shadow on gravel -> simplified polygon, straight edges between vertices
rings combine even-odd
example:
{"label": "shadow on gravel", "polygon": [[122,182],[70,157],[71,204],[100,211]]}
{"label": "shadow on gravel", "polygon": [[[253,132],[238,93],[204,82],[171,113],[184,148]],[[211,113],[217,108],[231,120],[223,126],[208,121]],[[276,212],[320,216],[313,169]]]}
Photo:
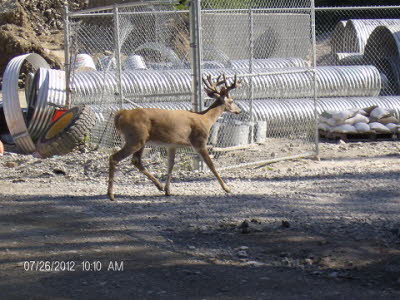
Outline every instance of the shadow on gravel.
{"label": "shadow on gravel", "polygon": [[[395,172],[373,171],[365,174],[351,173],[340,175],[284,176],[278,178],[253,178],[259,184],[313,181],[322,188],[316,190],[302,186],[277,195],[261,195],[248,191],[232,195],[178,195],[167,197],[156,193],[148,196],[118,195],[118,202],[110,202],[105,195],[73,196],[21,196],[1,202],[0,219],[0,289],[5,299],[14,297],[75,299],[79,296],[87,298],[186,299],[377,299],[395,299],[399,297],[398,279],[400,275],[400,228],[386,225],[386,219],[400,214],[399,204],[400,192],[395,188],[388,189],[383,185],[365,187],[365,182],[398,181],[400,175]],[[24,271],[25,261],[42,261],[55,261],[74,262],[75,270],[56,272]],[[124,271],[108,270],[111,262],[124,263]],[[94,262],[101,262],[101,271],[92,269],[99,264]],[[89,262],[85,271],[82,262]],[[340,212],[341,218],[336,218],[335,212]]]}
{"label": "shadow on gravel", "polygon": [[[348,172],[341,174],[318,174],[305,176],[291,175],[280,175],[277,177],[254,177],[244,179],[253,182],[259,182],[257,181],[266,182],[295,181],[325,180],[336,179],[346,179],[359,180],[370,179],[368,180],[377,179],[400,179],[400,173],[395,171],[372,171],[362,174],[358,172]],[[183,179],[173,179],[173,182],[177,183],[180,182],[215,182],[216,186],[218,184],[215,178],[210,176],[206,177],[191,177]],[[221,177],[229,183],[229,181],[240,180],[241,178],[237,177],[227,176],[222,173]],[[266,170],[266,175],[268,172]]]}

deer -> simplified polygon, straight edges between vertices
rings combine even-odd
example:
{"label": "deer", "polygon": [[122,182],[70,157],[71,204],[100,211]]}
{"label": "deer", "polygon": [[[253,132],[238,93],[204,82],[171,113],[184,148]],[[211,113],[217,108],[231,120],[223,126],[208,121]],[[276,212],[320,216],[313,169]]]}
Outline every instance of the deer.
{"label": "deer", "polygon": [[[177,147],[192,147],[201,157],[214,175],[225,192],[230,193],[231,191],[219,175],[209,155],[207,144],[211,127],[224,112],[239,114],[241,110],[230,96],[230,91],[240,86],[241,82],[235,74],[232,83],[228,84],[225,74],[220,74],[213,83],[211,75],[202,77],[205,93],[215,101],[206,110],[199,112],[180,110],[170,110],[154,108],[139,108],[128,110],[119,110],[114,117],[115,128],[124,139],[124,144],[122,148],[110,156],[109,163],[108,197],[111,201],[115,200],[113,188],[116,165],[124,159],[132,155],[132,164],[153,183],[159,191],[164,192],[166,196],[170,196],[170,185]],[[164,186],[142,165],[142,155],[146,144],[162,146],[166,146],[168,150],[168,163],[166,181]]]}

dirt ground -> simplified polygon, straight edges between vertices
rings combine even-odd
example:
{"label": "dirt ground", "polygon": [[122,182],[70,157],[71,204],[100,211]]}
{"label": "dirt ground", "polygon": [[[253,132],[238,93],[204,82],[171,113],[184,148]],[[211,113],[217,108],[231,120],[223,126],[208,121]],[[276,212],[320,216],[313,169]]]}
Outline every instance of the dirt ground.
{"label": "dirt ground", "polygon": [[226,196],[212,175],[176,170],[172,184],[173,196],[165,197],[126,161],[121,165],[116,184],[117,202],[110,202],[106,196],[107,166],[108,153],[104,151],[77,153],[45,160],[9,152],[0,157],[0,288],[2,299],[296,299],[400,299],[400,188],[400,145],[398,140],[360,143],[321,143],[321,161],[309,159],[276,162],[263,168],[245,168],[220,172],[234,192]]}

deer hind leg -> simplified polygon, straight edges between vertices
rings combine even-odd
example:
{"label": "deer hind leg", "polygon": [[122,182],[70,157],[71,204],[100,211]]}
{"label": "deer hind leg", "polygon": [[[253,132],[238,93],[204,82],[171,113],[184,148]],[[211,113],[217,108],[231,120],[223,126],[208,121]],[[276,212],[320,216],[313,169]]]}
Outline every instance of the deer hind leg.
{"label": "deer hind leg", "polygon": [[120,161],[126,158],[130,155],[136,151],[137,151],[143,146],[134,146],[125,144],[123,148],[112,155],[110,156],[109,163],[109,171],[108,192],[108,196],[111,201],[115,201],[113,190],[114,179],[116,166]]}
{"label": "deer hind leg", "polygon": [[207,151],[206,147],[196,148],[197,151],[201,156],[209,168],[215,176],[223,189],[225,192],[230,193],[231,191],[222,179],[217,172],[213,163],[210,157],[209,156],[208,149]]}
{"label": "deer hind leg", "polygon": [[144,146],[141,146],[143,147],[133,154],[132,158],[132,162],[138,169],[138,170],[150,179],[160,191],[163,191],[164,190],[160,182],[143,166],[142,161],[142,156],[144,148]]}
{"label": "deer hind leg", "polygon": [[176,148],[172,147],[168,149],[168,170],[167,177],[164,189],[165,190],[165,194],[166,196],[170,196],[170,183],[172,176],[172,172],[174,165],[175,162]]}

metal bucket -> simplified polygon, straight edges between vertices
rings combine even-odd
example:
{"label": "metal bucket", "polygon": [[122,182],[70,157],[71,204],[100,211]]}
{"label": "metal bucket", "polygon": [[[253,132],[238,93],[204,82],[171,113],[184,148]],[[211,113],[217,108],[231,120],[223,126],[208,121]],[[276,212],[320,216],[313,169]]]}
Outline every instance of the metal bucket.
{"label": "metal bucket", "polygon": [[265,141],[266,140],[267,132],[267,122],[265,121],[258,121],[254,123],[254,124],[253,130],[254,140],[256,143],[261,143]]}
{"label": "metal bucket", "polygon": [[218,136],[220,128],[222,124],[222,123],[217,121],[212,127],[211,126],[210,133],[208,143],[212,145],[216,145],[218,144],[218,140],[219,136]]}
{"label": "metal bucket", "polygon": [[239,121],[232,122],[227,122],[222,124],[219,129],[218,134],[218,141],[217,146],[222,147],[231,147],[236,146],[245,145],[249,144],[250,124]]}

